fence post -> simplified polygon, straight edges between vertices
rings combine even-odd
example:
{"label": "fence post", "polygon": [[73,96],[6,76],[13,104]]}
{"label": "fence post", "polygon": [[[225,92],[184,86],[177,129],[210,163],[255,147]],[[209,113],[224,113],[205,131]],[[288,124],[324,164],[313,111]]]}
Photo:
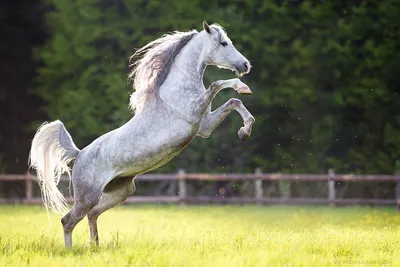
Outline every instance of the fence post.
{"label": "fence post", "polygon": [[186,192],[186,185],[185,176],[185,172],[183,169],[179,169],[178,171],[179,187],[179,201],[181,206],[185,206]]}
{"label": "fence post", "polygon": [[[400,209],[400,181],[397,181],[396,184],[396,188],[395,193],[396,197],[397,209]],[[397,171],[396,174],[396,175],[399,179],[400,175],[400,171]]]}
{"label": "fence post", "polygon": [[30,201],[31,203],[33,193],[32,180],[30,177],[30,175],[28,171],[25,176],[25,184],[26,186],[25,191],[26,189],[25,197],[26,197],[24,202],[26,203],[24,204],[30,204]]}
{"label": "fence post", "polygon": [[[254,181],[255,189],[255,196],[257,205],[261,205],[262,204],[263,192],[262,180],[261,177]],[[260,168],[256,168],[255,171],[255,175],[260,176],[261,176],[262,173]]]}
{"label": "fence post", "polygon": [[329,206],[335,206],[335,200],[336,196],[335,187],[335,182],[333,179],[335,175],[334,171],[333,169],[329,169],[328,172],[329,177],[328,184],[328,200]]}

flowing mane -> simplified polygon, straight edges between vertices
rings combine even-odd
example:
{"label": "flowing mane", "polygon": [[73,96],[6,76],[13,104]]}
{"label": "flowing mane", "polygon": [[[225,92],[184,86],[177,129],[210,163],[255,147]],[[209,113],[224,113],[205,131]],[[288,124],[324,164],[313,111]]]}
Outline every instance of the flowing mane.
{"label": "flowing mane", "polygon": [[166,34],[137,50],[130,58],[131,67],[134,67],[128,76],[129,80],[133,81],[133,86],[136,92],[132,94],[130,100],[130,108],[137,113],[141,111],[146,101],[150,98],[157,98],[159,88],[166,78],[175,58],[180,51],[193,37],[198,32],[195,30],[188,32],[180,32],[176,31],[169,34]]}

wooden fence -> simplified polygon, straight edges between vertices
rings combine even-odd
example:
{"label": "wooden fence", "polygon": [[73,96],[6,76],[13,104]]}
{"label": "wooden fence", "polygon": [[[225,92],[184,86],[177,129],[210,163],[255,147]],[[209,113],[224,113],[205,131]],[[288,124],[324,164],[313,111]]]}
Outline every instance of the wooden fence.
{"label": "wooden fence", "polygon": [[[137,177],[135,181],[178,181],[179,190],[177,196],[131,196],[124,203],[180,203],[181,205],[190,204],[213,203],[238,204],[251,203],[259,205],[266,204],[307,204],[312,205],[321,204],[325,204],[333,206],[338,205],[396,205],[400,208],[400,174],[394,175],[364,175],[342,174],[336,174],[331,170],[326,174],[272,174],[262,173],[258,168],[254,173],[242,174],[237,173],[221,174],[191,173],[186,173],[182,170],[175,174],[144,174]],[[212,181],[252,181],[254,185],[254,197],[212,197],[198,196],[196,197],[187,195],[187,182],[191,180]],[[279,197],[264,197],[263,181],[316,182],[327,182],[327,198],[301,198]],[[395,195],[393,199],[370,199],[336,198],[335,182],[390,182],[396,185]],[[33,183],[37,182],[36,176],[28,173],[24,175],[0,175],[0,182],[13,182],[17,181],[25,183],[25,195],[18,198],[0,198],[0,203],[9,203],[38,204],[42,203],[41,197],[33,197]],[[60,181],[65,182],[70,180],[64,178]],[[67,201],[71,202],[72,198],[67,198]]]}

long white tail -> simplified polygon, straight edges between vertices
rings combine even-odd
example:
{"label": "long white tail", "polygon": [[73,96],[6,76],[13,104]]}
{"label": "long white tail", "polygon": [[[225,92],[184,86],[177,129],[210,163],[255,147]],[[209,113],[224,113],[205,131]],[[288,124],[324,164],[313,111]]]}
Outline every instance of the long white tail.
{"label": "long white tail", "polygon": [[50,123],[45,123],[39,127],[39,128],[33,139],[30,153],[29,162],[30,167],[36,169],[37,175],[42,193],[43,202],[46,208],[58,213],[64,213],[68,207],[63,194],[58,190],[57,185],[62,174],[66,172],[70,178],[70,169],[68,165],[78,154],[80,150],[74,144],[70,135],[65,128],[62,122],[58,120]]}

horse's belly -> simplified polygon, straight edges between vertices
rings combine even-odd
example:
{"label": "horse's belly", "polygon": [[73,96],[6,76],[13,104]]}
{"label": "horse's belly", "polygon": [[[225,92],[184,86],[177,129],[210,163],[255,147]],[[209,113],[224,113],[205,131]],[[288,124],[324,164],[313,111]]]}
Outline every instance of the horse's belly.
{"label": "horse's belly", "polygon": [[122,171],[121,176],[130,175],[134,175],[147,172],[155,169],[165,164],[171,160],[181,152],[191,141],[195,137],[192,135],[186,137],[177,139],[173,142],[169,142],[157,144],[152,146],[139,146],[131,158],[124,160],[124,167],[120,170]]}

